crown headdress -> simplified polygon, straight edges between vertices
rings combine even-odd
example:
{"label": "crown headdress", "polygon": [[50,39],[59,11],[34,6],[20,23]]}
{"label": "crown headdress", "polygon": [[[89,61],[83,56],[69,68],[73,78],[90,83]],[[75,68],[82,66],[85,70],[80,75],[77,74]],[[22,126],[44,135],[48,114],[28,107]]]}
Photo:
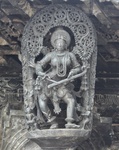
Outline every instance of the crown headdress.
{"label": "crown headdress", "polygon": [[71,41],[71,38],[68,32],[63,29],[59,29],[61,28],[57,29],[58,30],[54,31],[51,37],[51,43],[53,47],[57,46],[55,44],[56,40],[61,39],[65,41],[67,45],[67,47],[68,47]]}

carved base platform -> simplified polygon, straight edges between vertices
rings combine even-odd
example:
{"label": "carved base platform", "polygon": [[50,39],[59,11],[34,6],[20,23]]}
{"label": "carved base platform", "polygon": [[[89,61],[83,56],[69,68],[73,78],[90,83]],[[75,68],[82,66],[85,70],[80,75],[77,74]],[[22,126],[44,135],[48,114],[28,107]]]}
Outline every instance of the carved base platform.
{"label": "carved base platform", "polygon": [[28,133],[27,134],[27,138],[38,144],[43,150],[73,150],[78,147],[78,145],[85,140],[90,136],[90,132],[92,131],[88,130],[74,129],[55,129],[51,130],[53,129],[45,130],[37,130],[39,129],[32,131]]}

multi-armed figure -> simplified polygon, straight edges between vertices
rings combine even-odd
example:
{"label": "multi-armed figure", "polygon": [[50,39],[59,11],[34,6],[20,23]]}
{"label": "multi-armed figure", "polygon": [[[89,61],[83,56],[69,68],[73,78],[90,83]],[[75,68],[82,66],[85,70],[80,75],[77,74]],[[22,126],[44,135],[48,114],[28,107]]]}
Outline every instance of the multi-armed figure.
{"label": "multi-armed figure", "polygon": [[[38,101],[39,106],[44,116],[47,118],[48,122],[52,122],[54,124],[52,124],[51,128],[57,128],[57,123],[53,122],[55,118],[53,117],[52,116],[47,104],[48,98],[52,101],[54,108],[54,113],[59,114],[61,110],[59,106],[60,101],[63,100],[67,105],[66,119],[65,119],[67,123],[65,126],[67,127],[65,128],[79,128],[79,125],[74,124],[76,111],[75,109],[76,105],[76,101],[71,92],[66,86],[70,82],[75,78],[77,78],[82,75],[81,72],[84,71],[79,63],[76,58],[75,54],[71,52],[69,52],[68,47],[70,43],[71,39],[71,38],[68,32],[63,29],[59,28],[53,32],[53,33],[51,37],[51,43],[54,49],[45,56],[42,60],[37,62],[35,66],[36,70],[36,73],[38,76],[36,80],[36,84],[38,88],[35,90],[39,90]],[[43,67],[44,67],[48,64],[50,64],[50,68],[46,71],[43,71]],[[75,75],[79,74],[78,75],[78,76]]]}
{"label": "multi-armed figure", "polygon": [[37,127],[41,129],[45,129],[49,128],[58,128],[58,121],[60,120],[59,116],[63,116],[62,118],[67,122],[63,122],[62,128],[81,128],[90,129],[92,124],[92,116],[94,100],[95,73],[96,59],[96,38],[94,29],[92,24],[87,16],[81,11],[76,7],[68,5],[52,5],[45,8],[36,13],[29,23],[25,28],[22,41],[23,76],[24,90],[24,99],[26,115],[27,123],[29,127]]}

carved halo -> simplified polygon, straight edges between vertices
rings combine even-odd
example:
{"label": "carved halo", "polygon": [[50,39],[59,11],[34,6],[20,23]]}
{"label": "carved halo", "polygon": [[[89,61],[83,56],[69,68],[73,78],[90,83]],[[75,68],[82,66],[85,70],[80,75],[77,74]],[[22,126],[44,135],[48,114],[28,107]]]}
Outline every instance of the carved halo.
{"label": "carved halo", "polygon": [[[22,49],[21,47],[23,59],[23,71],[24,93],[24,97],[25,107],[29,107],[32,111],[34,108],[34,104],[33,95],[36,95],[33,93],[34,83],[34,69],[31,69],[29,62],[31,63],[33,59],[33,64],[35,59],[40,53],[44,47],[44,39],[45,39],[47,35],[51,35],[50,33],[51,29],[54,29],[58,27],[68,28],[73,34],[73,39],[75,42],[72,52],[79,55],[80,58],[82,62],[87,62],[87,59],[90,65],[90,70],[87,71],[87,79],[89,83],[88,86],[88,91],[89,97],[85,102],[89,105],[91,106],[91,111],[93,107],[94,89],[95,76],[96,56],[96,36],[94,28],[90,20],[79,8],[73,6],[62,4],[64,5],[58,5],[60,4],[55,5],[49,5],[48,7],[44,8],[38,12],[33,16],[26,26],[23,33],[22,43]],[[92,115],[89,116],[92,117]]]}
{"label": "carved halo", "polygon": [[23,34],[22,43],[22,51],[23,55],[27,55],[28,53],[31,57],[35,57],[40,54],[40,53],[44,46],[43,44],[44,36],[45,35],[49,32],[51,28],[53,28],[61,26],[69,28],[72,32],[74,34],[75,44],[73,51],[73,53],[78,54],[81,59],[84,60],[88,60],[95,49],[96,45],[96,38],[94,29],[92,24],[88,17],[78,8],[70,5],[62,4],[64,5],[57,4],[55,5],[51,5],[45,8],[44,8],[35,14],[31,19],[26,26]]}

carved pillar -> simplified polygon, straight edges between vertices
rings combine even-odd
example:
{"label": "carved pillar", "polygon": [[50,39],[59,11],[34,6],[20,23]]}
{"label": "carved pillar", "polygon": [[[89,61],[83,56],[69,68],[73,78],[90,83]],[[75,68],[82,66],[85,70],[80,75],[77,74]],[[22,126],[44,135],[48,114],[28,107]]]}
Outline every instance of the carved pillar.
{"label": "carved pillar", "polygon": [[27,150],[25,149],[29,150],[34,148],[35,150],[39,150],[39,146],[36,144],[28,140],[26,136],[27,131],[25,127],[26,127],[25,122],[25,114],[23,110],[23,94],[22,83],[21,78],[17,77],[1,77],[0,80],[0,85],[1,89],[0,96],[0,104],[1,110],[0,109],[1,120],[0,118],[1,125],[1,129],[0,127],[1,133],[1,137],[2,137],[0,146],[1,150]]}

